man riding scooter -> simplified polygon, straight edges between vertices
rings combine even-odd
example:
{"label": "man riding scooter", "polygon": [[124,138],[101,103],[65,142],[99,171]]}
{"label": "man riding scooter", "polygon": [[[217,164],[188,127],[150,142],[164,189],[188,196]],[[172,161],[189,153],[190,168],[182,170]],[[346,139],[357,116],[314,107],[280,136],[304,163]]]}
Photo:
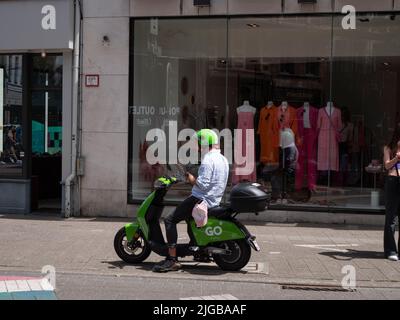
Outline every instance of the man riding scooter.
{"label": "man riding scooter", "polygon": [[218,135],[213,131],[209,129],[204,129],[197,132],[196,137],[202,157],[201,165],[199,169],[198,177],[196,179],[192,174],[188,173],[186,177],[188,182],[193,186],[191,196],[186,199],[176,208],[174,212],[167,216],[165,220],[166,233],[168,245],[168,255],[166,259],[153,268],[153,272],[163,272],[176,271],[181,268],[181,264],[178,262],[176,249],[178,237],[177,230],[177,224],[188,219],[192,216],[192,212],[197,203],[205,201],[209,209],[219,206],[227,185],[229,174],[229,165],[228,161],[221,153]]}

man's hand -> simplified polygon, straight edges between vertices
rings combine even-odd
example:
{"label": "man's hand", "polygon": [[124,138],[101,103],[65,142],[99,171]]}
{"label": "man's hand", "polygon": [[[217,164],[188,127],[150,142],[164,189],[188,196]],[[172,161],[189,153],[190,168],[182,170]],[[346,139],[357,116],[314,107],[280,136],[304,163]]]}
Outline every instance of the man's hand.
{"label": "man's hand", "polygon": [[188,173],[186,174],[187,182],[190,183],[193,187],[196,183],[196,179],[192,174]]}
{"label": "man's hand", "polygon": [[400,161],[400,152],[397,152],[396,155],[398,161]]}

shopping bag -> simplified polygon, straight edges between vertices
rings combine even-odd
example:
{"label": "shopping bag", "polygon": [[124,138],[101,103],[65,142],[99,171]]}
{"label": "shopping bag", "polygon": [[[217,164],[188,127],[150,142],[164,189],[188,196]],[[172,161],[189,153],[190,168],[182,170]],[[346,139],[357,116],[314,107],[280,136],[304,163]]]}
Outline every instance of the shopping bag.
{"label": "shopping bag", "polygon": [[207,224],[208,220],[208,207],[206,201],[202,201],[194,206],[192,213],[192,215],[195,221],[197,227],[199,228],[203,227]]}

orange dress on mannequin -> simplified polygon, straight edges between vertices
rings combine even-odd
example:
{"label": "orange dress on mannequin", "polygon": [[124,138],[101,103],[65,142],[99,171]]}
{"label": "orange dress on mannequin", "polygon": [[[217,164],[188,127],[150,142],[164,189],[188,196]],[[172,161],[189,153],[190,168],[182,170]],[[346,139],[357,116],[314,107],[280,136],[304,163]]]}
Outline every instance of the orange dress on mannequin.
{"label": "orange dress on mannequin", "polygon": [[277,116],[277,107],[273,105],[269,109],[267,106],[261,109],[258,129],[258,133],[260,136],[260,143],[261,147],[260,154],[260,161],[264,164],[279,163],[279,154],[277,146],[279,143],[279,129],[276,122]]}
{"label": "orange dress on mannequin", "polygon": [[[297,110],[289,105],[285,111],[281,106],[277,108],[277,121],[278,130],[291,129],[295,135],[297,140],[298,135],[297,114]],[[279,147],[279,143],[278,141],[278,145]]]}

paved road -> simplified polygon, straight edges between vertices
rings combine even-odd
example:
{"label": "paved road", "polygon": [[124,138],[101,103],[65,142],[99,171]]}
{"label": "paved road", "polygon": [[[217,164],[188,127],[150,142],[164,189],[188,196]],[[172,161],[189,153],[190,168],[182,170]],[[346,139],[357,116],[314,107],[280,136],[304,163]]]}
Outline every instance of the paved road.
{"label": "paved road", "polygon": [[[56,267],[59,284],[57,293],[60,298],[89,297],[103,298],[108,297],[119,299],[124,296],[134,299],[138,293],[131,288],[142,288],[144,283],[149,289],[140,298],[154,296],[158,298],[167,295],[172,299],[191,297],[194,293],[189,289],[201,284],[205,295],[229,294],[240,299],[253,297],[262,299],[288,297],[323,297],[331,295],[356,299],[370,296],[384,298],[397,297],[400,286],[400,264],[382,259],[381,249],[382,243],[382,228],[366,228],[354,226],[280,224],[249,225],[250,231],[256,235],[262,248],[262,253],[253,253],[251,262],[244,272],[227,273],[220,270],[214,265],[196,265],[189,260],[184,261],[184,271],[180,273],[162,275],[154,274],[149,270],[160,258],[152,254],[147,262],[139,266],[127,265],[119,260],[113,249],[113,237],[116,232],[127,220],[91,219],[76,219],[64,220],[53,217],[30,217],[0,216],[0,275],[5,274],[20,275],[28,272],[39,273],[43,266],[50,265]],[[354,293],[313,292],[306,290],[281,290],[283,284],[296,285],[340,286],[343,277],[342,268],[349,265],[355,267],[358,291]],[[181,241],[185,241],[185,225],[179,225]],[[173,285],[176,281],[180,282],[178,289]],[[108,288],[102,297],[102,287]]]}
{"label": "paved road", "polygon": [[[400,289],[380,288],[359,288],[354,291],[337,291],[337,288],[319,287],[314,288],[308,287],[298,287],[286,288],[282,285],[238,281],[214,280],[189,280],[181,279],[179,273],[171,275],[167,278],[153,277],[117,276],[86,274],[72,274],[58,273],[55,292],[58,299],[63,300],[293,300],[329,300],[400,300]],[[34,274],[25,272],[25,276]]]}

